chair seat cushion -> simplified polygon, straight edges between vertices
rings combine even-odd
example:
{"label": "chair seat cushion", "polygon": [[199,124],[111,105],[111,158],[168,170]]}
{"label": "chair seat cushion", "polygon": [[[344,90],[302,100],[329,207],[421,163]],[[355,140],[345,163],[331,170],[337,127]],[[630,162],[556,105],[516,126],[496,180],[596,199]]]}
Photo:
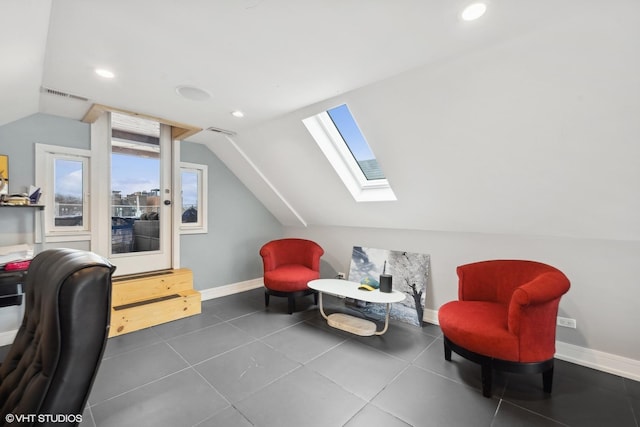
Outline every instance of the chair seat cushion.
{"label": "chair seat cushion", "polygon": [[499,359],[519,362],[519,346],[517,337],[508,331],[507,318],[507,308],[504,304],[482,301],[453,301],[443,305],[438,312],[440,326],[444,335],[454,343],[470,351],[483,355]]}
{"label": "chair seat cushion", "polygon": [[293,264],[280,265],[279,267],[264,274],[264,283],[267,288],[272,290],[284,292],[294,292],[309,289],[307,283],[312,280],[319,278],[319,272],[301,265]]}

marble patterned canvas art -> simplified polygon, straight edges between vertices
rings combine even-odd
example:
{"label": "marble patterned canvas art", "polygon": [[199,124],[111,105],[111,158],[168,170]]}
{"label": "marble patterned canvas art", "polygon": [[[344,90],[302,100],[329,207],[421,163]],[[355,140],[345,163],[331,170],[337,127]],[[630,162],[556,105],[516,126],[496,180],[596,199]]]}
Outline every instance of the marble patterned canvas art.
{"label": "marble patterned canvas art", "polygon": [[[411,252],[354,246],[353,248],[348,280],[361,283],[371,283],[376,287],[379,283],[380,275],[384,273],[392,275],[392,283],[393,289],[406,294],[406,299],[402,302],[392,304],[390,318],[418,326],[422,326],[422,321],[424,309],[426,288],[430,273],[430,256],[426,254],[415,253]],[[385,315],[385,304],[364,303],[360,301],[356,304],[357,310],[367,317],[380,317]]]}

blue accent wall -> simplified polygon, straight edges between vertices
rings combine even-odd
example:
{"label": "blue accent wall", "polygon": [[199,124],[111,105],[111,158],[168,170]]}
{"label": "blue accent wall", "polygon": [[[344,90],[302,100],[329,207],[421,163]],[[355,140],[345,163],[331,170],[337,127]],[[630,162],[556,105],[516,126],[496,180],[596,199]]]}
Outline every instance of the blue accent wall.
{"label": "blue accent wall", "polygon": [[[9,155],[9,192],[14,193],[23,193],[28,191],[30,185],[35,184],[35,144],[39,143],[84,149],[90,149],[90,125],[79,121],[38,113],[4,125],[0,127],[0,154]],[[34,212],[30,209],[0,208],[0,246],[10,245],[22,243],[33,243]]]}
{"label": "blue accent wall", "polygon": [[[283,235],[283,228],[279,222],[207,147],[197,143],[183,142],[181,146],[181,161],[208,165],[208,234],[181,235],[181,266],[192,269],[194,273],[194,284],[197,289],[205,289],[262,277],[262,262],[258,252],[263,243]],[[25,192],[35,179],[35,144],[39,143],[86,149],[90,149],[90,125],[76,120],[38,113],[0,127],[0,154],[9,155],[10,183],[10,192]],[[0,208],[0,246],[33,242],[33,212],[28,209]],[[55,246],[78,247],[78,243],[56,243]]]}
{"label": "blue accent wall", "polygon": [[262,277],[262,261],[259,255],[259,249],[266,241],[283,237],[283,228],[279,222],[219,159],[215,154],[204,145],[185,141],[181,145],[181,161],[208,165],[208,234],[189,234],[181,236],[181,257],[182,267],[190,268],[194,274],[195,287],[200,290]]}

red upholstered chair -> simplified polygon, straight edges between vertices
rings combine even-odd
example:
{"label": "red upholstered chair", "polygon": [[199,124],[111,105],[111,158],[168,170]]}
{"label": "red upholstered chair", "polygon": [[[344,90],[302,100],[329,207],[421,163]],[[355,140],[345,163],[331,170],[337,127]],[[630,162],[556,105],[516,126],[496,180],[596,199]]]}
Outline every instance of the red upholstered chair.
{"label": "red upholstered chair", "polygon": [[561,296],[569,290],[570,283],[566,276],[554,267],[537,262],[516,260],[493,260],[458,266],[457,271],[459,279],[459,300],[446,303],[439,310],[439,321],[444,337],[445,360],[450,361],[452,350],[458,354],[481,365],[483,395],[491,398],[492,369],[521,373],[543,373],[543,388],[546,393],[551,393],[552,385],[557,313]]}
{"label": "red upholstered chair", "polygon": [[325,251],[315,242],[308,240],[291,238],[269,241],[259,250],[263,260],[264,271],[265,305],[268,306],[270,295],[288,298],[288,311],[291,315],[295,309],[295,297],[313,294],[317,305],[317,292],[307,286],[308,281],[320,278],[320,259]]}

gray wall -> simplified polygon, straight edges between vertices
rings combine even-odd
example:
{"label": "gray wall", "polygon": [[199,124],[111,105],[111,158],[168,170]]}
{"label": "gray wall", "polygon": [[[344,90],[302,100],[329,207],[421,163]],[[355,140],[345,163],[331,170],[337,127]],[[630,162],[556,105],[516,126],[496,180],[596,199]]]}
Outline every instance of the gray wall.
{"label": "gray wall", "polygon": [[348,272],[352,246],[357,245],[430,254],[432,271],[431,282],[428,286],[426,296],[426,309],[436,310],[444,303],[457,298],[457,278],[455,270],[458,265],[488,259],[528,259],[548,263],[562,270],[571,281],[571,289],[561,300],[559,315],[577,319],[577,329],[558,328],[558,341],[640,361],[640,342],[637,329],[640,324],[640,312],[637,308],[637,285],[640,274],[640,241],[627,241],[474,233],[347,227],[316,227],[305,228],[286,227],[285,236],[308,238],[317,242],[325,249],[324,262],[327,266],[323,273],[325,277],[336,272]]}
{"label": "gray wall", "polygon": [[[9,156],[10,192],[15,193],[28,191],[29,186],[35,183],[35,144],[39,143],[85,149],[90,149],[90,126],[82,122],[44,114],[34,114],[0,127],[0,154],[5,154]],[[0,208],[0,246],[34,242],[34,210],[27,208]],[[18,307],[6,307],[0,308],[0,333],[17,329],[22,317],[24,304]],[[60,246],[84,249],[89,249],[89,242],[71,242]],[[37,245],[35,250],[42,250],[41,245]]]}
{"label": "gray wall", "polygon": [[[79,121],[43,114],[35,114],[0,127],[0,154],[9,155],[10,193],[17,193],[27,192],[30,185],[35,183],[35,144],[39,143],[84,149],[90,149],[90,126]],[[32,209],[14,209],[0,208],[0,245],[8,245],[33,242],[33,233],[34,215]]]}
{"label": "gray wall", "polygon": [[[198,144],[183,142],[181,146],[182,161],[208,165],[209,234],[181,235],[181,266],[193,269],[195,288],[200,289],[230,284],[262,276],[262,263],[258,253],[260,246],[268,240],[282,236],[282,227],[264,207],[206,147]],[[35,143],[40,143],[86,149],[90,149],[90,126],[79,121],[43,114],[35,114],[0,127],[0,154],[8,154],[10,165],[10,192],[25,192],[35,179]],[[23,243],[33,243],[34,214],[31,209],[0,208],[0,246]],[[16,329],[21,318],[20,309],[13,307],[0,308],[0,333]],[[89,250],[89,242],[69,242],[46,245],[46,247],[68,247]]]}
{"label": "gray wall", "polygon": [[261,246],[268,241],[282,236],[282,226],[255,197],[207,147],[196,143],[182,142],[181,147],[181,161],[208,165],[208,188],[209,192],[208,209],[208,234],[187,234],[181,236],[181,265],[193,270],[196,289],[204,289],[262,277],[262,262],[258,252]]}

